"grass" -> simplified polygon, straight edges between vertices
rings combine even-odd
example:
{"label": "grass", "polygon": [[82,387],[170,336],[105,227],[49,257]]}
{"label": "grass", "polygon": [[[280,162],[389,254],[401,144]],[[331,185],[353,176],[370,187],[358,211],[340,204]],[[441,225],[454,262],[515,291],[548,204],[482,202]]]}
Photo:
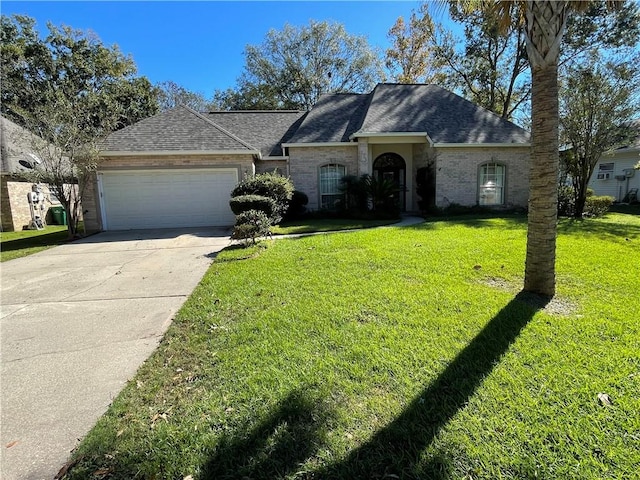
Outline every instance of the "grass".
{"label": "grass", "polygon": [[68,232],[66,226],[48,226],[42,230],[28,230],[9,232],[0,232],[0,262],[6,261],[30,255],[49,248],[65,243],[68,239]]}
{"label": "grass", "polygon": [[400,220],[395,219],[379,220],[370,220],[342,219],[337,218],[333,219],[308,219],[296,221],[286,221],[277,226],[271,228],[273,235],[301,234],[305,233],[363,229],[396,223]]}
{"label": "grass", "polygon": [[[611,213],[605,220],[561,221],[558,242],[558,295],[550,304],[521,293],[527,223],[523,217],[439,219],[411,227],[367,230],[262,243],[247,251],[232,249],[222,252],[178,315],[160,345],[77,449],[66,478],[213,479],[241,478],[332,479],[535,479],[636,479],[640,470],[640,330],[637,300],[640,289],[640,217]],[[613,405],[605,406],[596,399],[599,393],[609,394]]]}

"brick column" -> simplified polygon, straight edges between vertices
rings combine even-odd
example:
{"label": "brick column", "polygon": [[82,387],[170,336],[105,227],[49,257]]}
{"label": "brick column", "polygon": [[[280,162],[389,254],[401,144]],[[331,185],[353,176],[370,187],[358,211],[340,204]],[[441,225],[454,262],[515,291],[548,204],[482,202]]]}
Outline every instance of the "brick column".
{"label": "brick column", "polygon": [[371,162],[369,158],[369,150],[368,139],[364,138],[358,138],[358,176],[372,173],[372,167]]}

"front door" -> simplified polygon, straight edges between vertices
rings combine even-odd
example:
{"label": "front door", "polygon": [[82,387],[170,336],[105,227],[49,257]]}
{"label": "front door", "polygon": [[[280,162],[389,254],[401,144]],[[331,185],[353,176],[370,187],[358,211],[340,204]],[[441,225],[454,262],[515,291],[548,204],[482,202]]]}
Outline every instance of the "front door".
{"label": "front door", "polygon": [[378,180],[390,180],[396,187],[395,200],[401,211],[406,211],[406,164],[404,160],[400,155],[393,153],[386,153],[377,157],[373,164],[373,176]]}

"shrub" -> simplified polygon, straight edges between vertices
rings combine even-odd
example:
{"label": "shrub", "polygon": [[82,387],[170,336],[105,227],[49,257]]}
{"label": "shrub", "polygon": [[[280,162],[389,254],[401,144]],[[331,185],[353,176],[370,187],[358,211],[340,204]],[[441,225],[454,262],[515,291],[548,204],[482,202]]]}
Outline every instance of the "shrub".
{"label": "shrub", "polygon": [[241,195],[231,198],[229,203],[232,211],[236,215],[252,210],[256,210],[264,212],[272,220],[276,205],[273,199],[265,196],[257,195]]}
{"label": "shrub", "polygon": [[248,210],[237,215],[231,238],[237,240],[244,240],[246,245],[250,244],[255,244],[257,238],[267,236],[271,234],[270,230],[271,222],[264,212],[257,210]]}
{"label": "shrub", "polygon": [[286,212],[293,194],[294,188],[290,179],[282,176],[274,172],[275,173],[265,173],[252,176],[247,176],[231,191],[231,198],[246,195],[257,195],[271,198],[275,203],[275,208],[271,219],[273,224],[279,223]]}
{"label": "shrub", "polygon": [[591,217],[599,217],[607,213],[613,202],[614,198],[610,196],[588,196],[586,200],[584,211],[584,215]]}
{"label": "shrub", "polygon": [[294,189],[290,202],[289,200],[289,206],[286,214],[286,218],[290,219],[294,219],[299,218],[306,212],[306,206],[309,200],[307,195],[303,192]]}
{"label": "shrub", "polygon": [[558,191],[558,216],[565,216],[569,217],[574,215],[575,207],[575,201],[574,190],[572,186],[566,185],[560,185]]}

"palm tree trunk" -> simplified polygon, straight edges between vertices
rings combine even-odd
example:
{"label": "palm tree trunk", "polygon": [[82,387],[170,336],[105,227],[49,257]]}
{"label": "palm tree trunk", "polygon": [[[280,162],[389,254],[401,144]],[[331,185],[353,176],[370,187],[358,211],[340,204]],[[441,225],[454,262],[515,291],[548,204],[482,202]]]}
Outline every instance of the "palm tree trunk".
{"label": "palm tree trunk", "polygon": [[558,171],[559,162],[558,143],[558,100],[557,65],[552,65],[542,68],[532,69],[532,142],[530,172],[529,203],[527,243],[524,286],[524,290],[550,296],[555,294],[555,262],[556,240]]}
{"label": "palm tree trunk", "polygon": [[559,171],[558,132],[559,122],[558,83],[557,76],[560,45],[566,21],[567,1],[526,1],[525,19],[526,23],[527,49],[532,75],[532,141],[530,175],[527,245],[525,268],[524,290],[548,296],[555,295],[555,262],[557,219],[557,191]]}

